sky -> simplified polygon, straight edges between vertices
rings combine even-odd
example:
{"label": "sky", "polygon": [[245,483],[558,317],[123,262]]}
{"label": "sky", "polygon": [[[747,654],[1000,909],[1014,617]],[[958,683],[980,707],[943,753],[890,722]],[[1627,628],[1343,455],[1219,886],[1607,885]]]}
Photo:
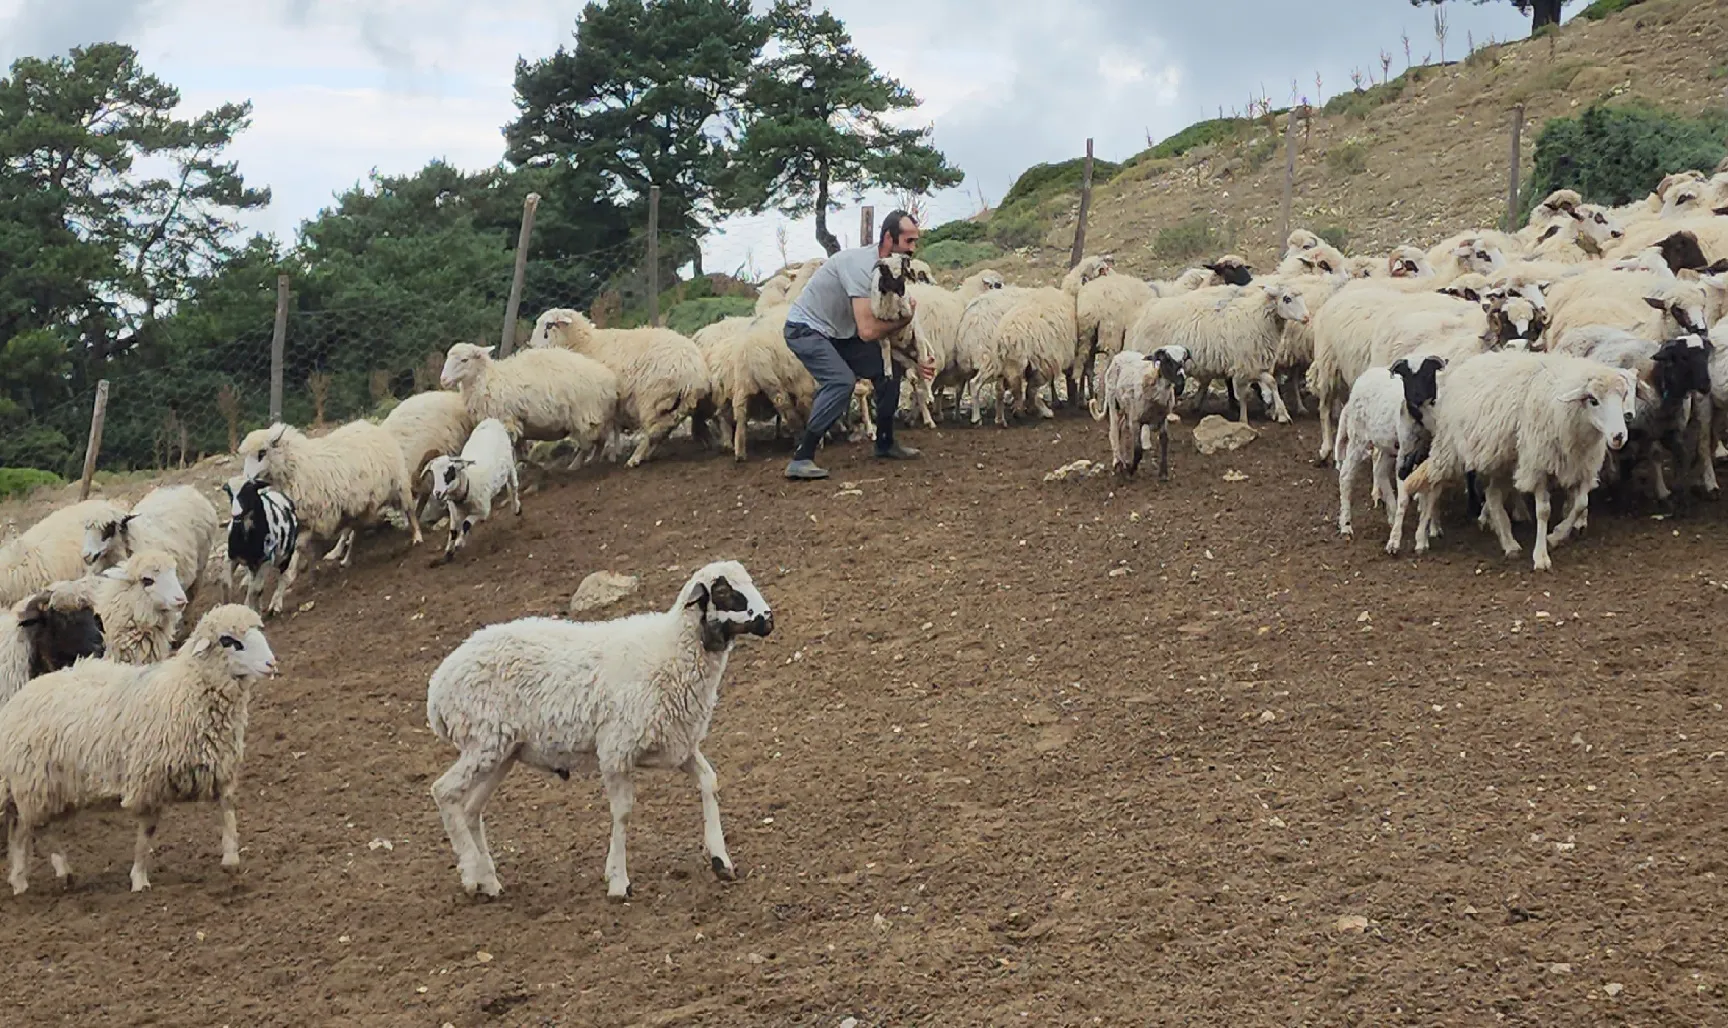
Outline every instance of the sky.
{"label": "sky", "polygon": [[[933,126],[935,144],[968,175],[962,186],[927,199],[926,225],[976,213],[982,200],[995,204],[1025,167],[1080,155],[1089,136],[1099,158],[1121,160],[1193,122],[1266,95],[1279,107],[1295,98],[1319,101],[1350,88],[1353,69],[1379,78],[1381,51],[1391,55],[1393,75],[1405,67],[1404,34],[1415,62],[1441,57],[1432,7],[1415,8],[1403,0],[1226,0],[1214,3],[1169,0],[829,0],[828,7],[847,24],[860,50],[924,101],[903,122]],[[297,227],[370,172],[411,173],[436,157],[465,168],[489,167],[503,156],[502,127],[515,116],[512,85],[516,58],[539,59],[570,43],[583,0],[115,0],[0,0],[0,68],[21,56],[53,56],[77,45],[114,39],[137,47],[144,68],[180,88],[187,114],[245,98],[254,102],[253,124],[229,151],[250,184],[270,186],[274,201],[245,224],[290,241]],[[773,213],[729,219],[704,245],[705,270],[766,274],[782,264],[776,229],[785,227],[787,259],[819,255],[810,219],[794,222]],[[1464,56],[1468,42],[1523,38],[1529,21],[1508,3],[1446,3],[1448,60]],[[850,198],[830,222],[845,245],[857,245],[858,217]],[[880,218],[892,204],[886,196],[870,196]]]}

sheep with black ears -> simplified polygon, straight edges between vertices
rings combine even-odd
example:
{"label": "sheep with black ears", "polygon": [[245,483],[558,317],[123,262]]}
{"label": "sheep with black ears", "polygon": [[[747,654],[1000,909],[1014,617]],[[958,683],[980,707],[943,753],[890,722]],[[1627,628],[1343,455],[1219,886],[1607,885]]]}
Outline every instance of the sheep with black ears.
{"label": "sheep with black ears", "polygon": [[96,573],[119,565],[136,552],[158,549],[174,557],[177,575],[189,603],[195,596],[222,525],[216,507],[195,486],[179,485],[154,488],[122,517],[97,520],[86,527],[83,556],[87,569]]}
{"label": "sheep with black ears", "polygon": [[1094,400],[1088,405],[1095,421],[1108,417],[1113,472],[1119,475],[1134,475],[1144,454],[1146,430],[1154,423],[1158,426],[1160,482],[1169,480],[1168,423],[1186,386],[1185,364],[1188,356],[1181,346],[1171,345],[1147,354],[1124,350],[1114,356],[1104,372],[1103,403]]}
{"label": "sheep with black ears", "polygon": [[714,770],[700,751],[714,715],[721,680],[736,637],[747,633],[766,637],[772,630],[773,612],[740,563],[718,560],[692,574],[669,610],[595,623],[533,617],[481,628],[455,649],[432,674],[427,693],[427,722],[437,737],[461,750],[458,759],[431,787],[459,866],[464,891],[497,897],[501,889],[481,818],[487,801],[516,761],[567,778],[572,770],[590,763],[598,766],[611,809],[613,829],[605,868],[609,897],[622,900],[632,894],[626,864],[625,829],[634,801],[633,769],[640,767],[678,768],[693,776],[702,798],[705,848],[715,875],[728,880],[735,874],[721,828]]}
{"label": "sheep with black ears", "polygon": [[79,578],[85,573],[84,544],[87,525],[124,518],[126,512],[121,506],[104,499],[90,499],[53,511],[0,549],[0,604],[13,604],[57,582]]}
{"label": "sheep with black ears", "polygon": [[457,451],[475,424],[461,395],[453,392],[433,390],[419,393],[403,399],[383,419],[380,426],[396,438],[403,452],[406,470],[415,491],[415,517],[420,518],[429,506],[430,490],[423,475],[426,463],[436,456]]}
{"label": "sheep with black ears", "polygon": [[71,665],[77,660],[104,655],[102,628],[85,591],[66,583],[58,583],[0,612],[0,706],[30,680]]}
{"label": "sheep with black ears", "polygon": [[299,523],[292,500],[281,491],[239,474],[228,480],[223,487],[229,498],[231,519],[228,526],[227,547],[228,569],[223,581],[225,602],[232,600],[235,572],[242,572],[247,608],[258,611],[267,568],[274,567],[277,572],[277,585],[266,612],[273,615],[281,613],[286,592],[298,573],[300,551],[297,547]]}
{"label": "sheep with black ears", "polygon": [[496,347],[459,343],[450,346],[441,375],[442,386],[459,390],[474,422],[498,417],[517,432],[522,442],[570,439],[576,450],[569,468],[573,469],[595,456],[616,434],[620,388],[618,374],[598,360],[561,348],[528,348],[499,361],[491,357]]}
{"label": "sheep with black ears", "polygon": [[[131,870],[132,891],[148,890],[151,845],[162,810],[174,803],[215,801],[222,813],[222,866],[238,866],[239,851],[235,810],[252,682],[277,670],[258,614],[238,605],[220,605],[204,615],[177,654],[167,661],[140,667],[91,658],[31,681],[0,709],[0,822],[8,831],[11,885],[15,894],[25,892],[35,830],[81,808],[117,801],[136,821],[135,859]],[[62,853],[50,851],[57,877],[66,883],[71,875]]]}
{"label": "sheep with black ears", "polygon": [[1618,271],[1604,267],[1576,275],[1554,284],[1547,294],[1547,305],[1551,313],[1550,334],[1558,340],[1575,327],[1602,325],[1617,328],[1657,343],[1686,333],[1709,337],[1709,296],[1701,284],[1643,271]]}
{"label": "sheep with black ears", "polygon": [[1411,360],[1399,359],[1389,367],[1370,368],[1356,379],[1339,419],[1334,455],[1339,487],[1338,532],[1344,536],[1352,536],[1352,495],[1355,478],[1362,466],[1373,461],[1372,496],[1376,504],[1384,504],[1390,518],[1397,505],[1396,469],[1429,446],[1428,417],[1437,392],[1436,376],[1447,363],[1444,357],[1424,356]]}
{"label": "sheep with black ears", "polygon": [[426,473],[432,480],[433,499],[446,504],[449,518],[449,534],[444,556],[446,562],[454,559],[455,552],[465,544],[472,527],[490,516],[493,500],[501,492],[507,491],[514,515],[521,515],[518,475],[513,441],[505,425],[496,418],[488,418],[477,425],[457,457],[441,455],[428,462]]}

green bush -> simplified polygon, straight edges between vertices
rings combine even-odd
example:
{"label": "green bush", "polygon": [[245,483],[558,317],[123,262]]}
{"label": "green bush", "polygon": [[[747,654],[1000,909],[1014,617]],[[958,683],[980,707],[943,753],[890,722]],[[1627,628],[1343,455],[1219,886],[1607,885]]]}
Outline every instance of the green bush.
{"label": "green bush", "polygon": [[1640,4],[1644,0],[1595,0],[1578,15],[1589,20],[1602,20],[1610,15]]}
{"label": "green bush", "polygon": [[990,241],[1006,249],[1040,245],[1052,222],[1053,214],[1046,214],[1040,205],[1021,204],[1013,207],[1002,207],[993,212],[988,224],[988,233]]}
{"label": "green bush", "polygon": [[934,268],[954,269],[964,267],[996,257],[1002,252],[997,246],[989,242],[967,242],[949,239],[926,246],[921,243],[918,255]]}
{"label": "green bush", "polygon": [[1328,116],[1343,116],[1365,119],[1371,111],[1400,97],[1408,82],[1413,79],[1408,69],[1404,74],[1389,81],[1363,89],[1359,88],[1333,97],[1322,107],[1322,113]]}
{"label": "green bush", "polygon": [[1171,158],[1180,156],[1199,146],[1228,143],[1237,140],[1256,124],[1252,119],[1231,117],[1204,120],[1190,125],[1135,156],[1129,163],[1137,163],[1142,160]]}
{"label": "green bush", "polygon": [[1367,170],[1367,146],[1359,140],[1347,140],[1327,150],[1326,165],[1329,171],[1337,175],[1351,176],[1363,173]]}
{"label": "green bush", "polygon": [[963,219],[957,219],[940,225],[921,235],[920,245],[925,247],[944,242],[974,243],[984,240],[987,234],[986,225],[981,222]]}
{"label": "green bush", "polygon": [[1211,255],[1229,246],[1226,234],[1221,232],[1204,217],[1195,217],[1183,222],[1161,228],[1158,232],[1154,242],[1154,251],[1158,257],[1170,260],[1185,260],[1203,255]]}
{"label": "green bush", "polygon": [[754,314],[755,300],[746,297],[726,296],[686,300],[671,307],[665,312],[665,327],[689,337],[696,332],[727,317]]}
{"label": "green bush", "polygon": [[1340,226],[1328,226],[1316,230],[1315,234],[1327,243],[1341,252],[1345,252],[1349,236],[1346,229]]}
{"label": "green bush", "polygon": [[1280,138],[1273,136],[1265,136],[1257,139],[1248,145],[1243,151],[1243,159],[1248,171],[1257,171],[1275,156],[1279,149]]}
{"label": "green bush", "polygon": [[41,486],[58,486],[64,484],[64,480],[52,472],[31,468],[2,467],[0,471],[0,500],[26,495],[32,490]]}
{"label": "green bush", "polygon": [[[1003,208],[1042,201],[1058,194],[1070,192],[1077,193],[1083,184],[1084,158],[1076,158],[1053,164],[1038,164],[1023,172],[1003,198],[999,206]],[[1119,164],[1094,158],[1093,166],[1094,182],[1107,181],[1119,170]]]}
{"label": "green bush", "polygon": [[1549,119],[1543,126],[1535,148],[1533,170],[1520,207],[1525,217],[1540,198],[1559,188],[1574,188],[1589,202],[1616,206],[1646,196],[1666,174],[1687,169],[1711,170],[1728,150],[1728,112],[1714,111],[1695,118],[1635,105],[1608,107],[1596,105],[1574,117]]}

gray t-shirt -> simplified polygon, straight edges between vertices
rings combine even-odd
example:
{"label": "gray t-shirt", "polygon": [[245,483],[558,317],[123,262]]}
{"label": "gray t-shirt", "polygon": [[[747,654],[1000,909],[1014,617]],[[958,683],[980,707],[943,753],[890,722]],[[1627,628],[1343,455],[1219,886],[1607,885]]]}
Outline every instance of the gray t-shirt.
{"label": "gray t-shirt", "polygon": [[832,339],[849,339],[858,336],[851,300],[870,296],[870,277],[878,257],[875,245],[842,250],[830,258],[814,273],[787,315],[788,322],[803,324]]}

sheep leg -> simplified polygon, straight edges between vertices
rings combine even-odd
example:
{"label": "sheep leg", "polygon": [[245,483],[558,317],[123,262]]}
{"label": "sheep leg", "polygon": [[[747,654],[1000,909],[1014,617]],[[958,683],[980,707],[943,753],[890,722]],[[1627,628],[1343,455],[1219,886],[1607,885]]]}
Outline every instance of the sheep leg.
{"label": "sheep leg", "polygon": [[1503,481],[1493,480],[1487,485],[1484,501],[1484,511],[1505,555],[1511,557],[1521,553],[1521,548],[1514,537],[1506,505],[1507,487]]}
{"label": "sheep leg", "polygon": [[[1252,387],[1256,381],[1255,376],[1244,374],[1236,374],[1227,379],[1227,383],[1233,388],[1239,414],[1238,419],[1239,423],[1244,426],[1249,426],[1249,407],[1248,398]],[[1286,412],[1284,420],[1289,420]]]}
{"label": "sheep leg", "polygon": [[1377,451],[1374,460],[1374,497],[1378,505],[1383,505],[1389,514],[1396,500],[1395,470],[1396,455],[1388,451]]}
{"label": "sheep leg", "polygon": [[507,485],[514,515],[520,516],[522,511],[520,500],[520,490],[519,475],[517,467],[513,461],[508,471]]}
{"label": "sheep leg", "polygon": [[627,467],[636,467],[645,461],[656,443],[668,436],[683,419],[684,414],[681,408],[655,418],[643,429],[641,441],[626,462]]}
{"label": "sheep leg", "polygon": [[1390,531],[1385,550],[1390,555],[1397,555],[1401,548],[1404,522],[1412,496],[1402,479],[1396,482],[1396,500],[1389,508]]}
{"label": "sheep leg", "polygon": [[1319,454],[1314,463],[1316,467],[1324,467],[1332,460],[1334,444],[1333,425],[1334,411],[1330,395],[1323,389],[1317,396],[1317,411],[1320,423],[1321,433],[1319,448]]}
{"label": "sheep leg", "polygon": [[736,880],[735,868],[727,850],[721,823],[717,794],[717,775],[700,750],[693,752],[682,768],[694,778],[700,793],[703,818],[704,847],[709,857],[712,872],[722,880]]}
{"label": "sheep leg", "polygon": [[1170,478],[1168,418],[1160,418],[1158,435],[1159,439],[1159,481],[1167,482]]}
{"label": "sheep leg", "polygon": [[[478,779],[494,770],[486,765],[487,758],[476,751],[464,751],[452,766],[435,781],[431,790],[448,837],[456,856],[464,890],[471,895],[478,892],[493,898],[502,892],[495,873],[487,871],[491,864],[490,857],[480,851],[469,825],[468,798],[473,792]],[[514,754],[513,750],[502,759],[507,762]]]}
{"label": "sheep leg", "polygon": [[469,526],[468,521],[462,517],[456,503],[447,500],[447,507],[449,523],[448,534],[443,560],[447,562],[453,560],[456,551],[464,540]]}
{"label": "sheep leg", "polygon": [[1552,566],[1549,554],[1548,528],[1551,514],[1551,498],[1548,484],[1546,480],[1536,483],[1534,491],[1536,530],[1535,544],[1533,550],[1533,566],[1535,570],[1550,570]]}
{"label": "sheep leg", "polygon": [[338,533],[335,543],[323,554],[322,561],[327,562],[345,558],[345,546],[351,542],[356,529],[350,528],[344,528]]}
{"label": "sheep leg", "polygon": [[218,801],[222,822],[221,832],[222,866],[226,868],[239,867],[240,861],[234,792],[238,787],[238,782],[229,782],[223,786]]}
{"label": "sheep leg", "polygon": [[1695,459],[1700,469],[1702,489],[1709,498],[1721,494],[1714,465],[1714,449],[1717,437],[1715,426],[1717,420],[1712,397],[1707,393],[1695,406],[1693,417],[1698,437]]}
{"label": "sheep leg", "polygon": [[1274,375],[1269,371],[1261,371],[1258,376],[1257,380],[1265,397],[1271,406],[1273,417],[1276,422],[1282,424],[1288,424],[1292,421],[1290,414],[1285,405]]}
{"label": "sheep leg", "polygon": [[[297,575],[303,550],[297,547],[290,560],[287,568],[279,573],[276,587],[268,608],[268,614],[279,615],[282,611],[286,591]],[[262,579],[254,573],[253,581],[261,588]]]}
{"label": "sheep leg", "polygon": [[476,845],[478,856],[484,865],[484,877],[496,882],[496,866],[489,849],[482,812],[493,794],[516,762],[518,756],[514,752],[507,757],[490,773],[478,776],[463,803],[463,812],[469,832]]}
{"label": "sheep leg", "polygon": [[136,828],[134,860],[130,875],[132,892],[140,892],[151,888],[148,874],[154,838],[159,822],[159,813],[153,810],[136,813]]}
{"label": "sheep leg", "polygon": [[1346,452],[1337,469],[1340,507],[1337,524],[1339,534],[1348,537],[1353,536],[1352,515],[1352,499],[1355,479],[1359,468],[1367,459],[1368,455],[1364,451],[1369,447],[1363,440],[1353,438],[1348,441]]}
{"label": "sheep leg", "polygon": [[1574,489],[1566,515],[1563,519],[1548,536],[1548,545],[1552,547],[1564,543],[1574,531],[1582,529],[1587,515],[1590,492],[1588,486]]}
{"label": "sheep leg", "polygon": [[612,819],[611,835],[605,867],[609,898],[621,900],[627,899],[634,893],[626,870],[626,825],[633,809],[635,785],[626,771],[608,771],[603,773],[602,780],[609,802]]}
{"label": "sheep leg", "polygon": [[24,892],[28,889],[27,874],[33,846],[33,830],[30,818],[27,811],[16,811],[8,834],[9,882],[15,896]]}
{"label": "sheep leg", "polygon": [[736,395],[733,401],[733,453],[736,461],[745,461],[747,452],[747,439],[748,396]]}

